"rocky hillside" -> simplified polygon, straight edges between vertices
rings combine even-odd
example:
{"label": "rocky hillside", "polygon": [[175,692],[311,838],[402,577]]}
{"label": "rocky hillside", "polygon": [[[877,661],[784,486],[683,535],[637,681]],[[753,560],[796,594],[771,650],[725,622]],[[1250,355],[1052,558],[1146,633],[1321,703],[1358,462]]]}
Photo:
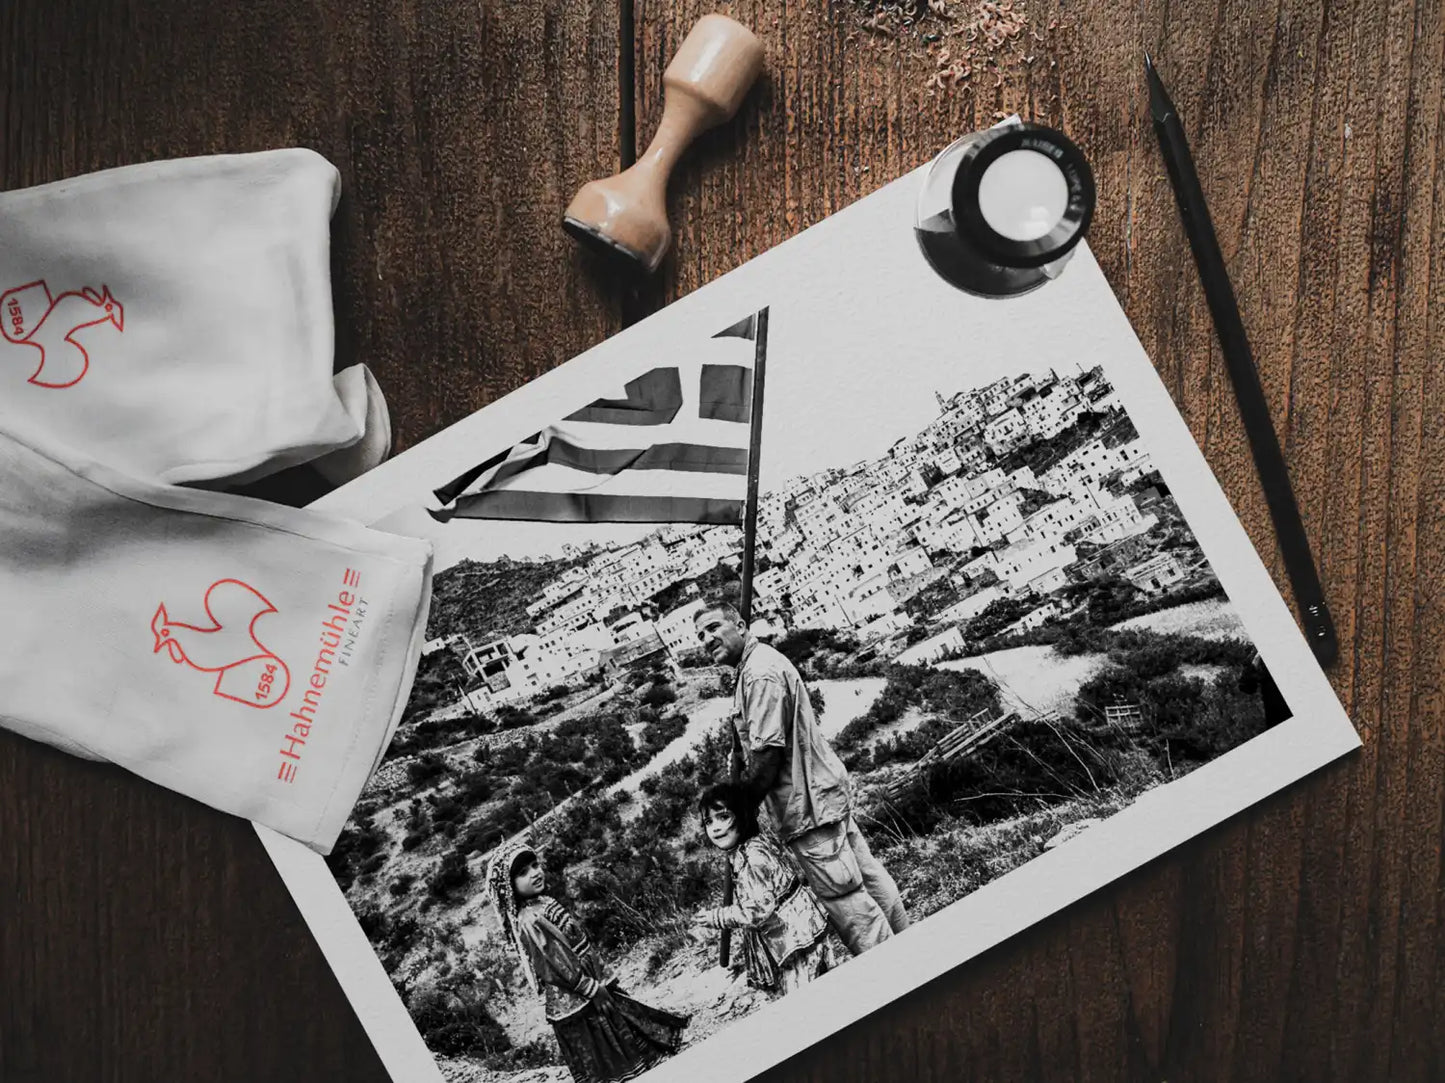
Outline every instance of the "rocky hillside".
{"label": "rocky hillside", "polygon": [[588,559],[584,557],[527,563],[505,560],[486,562],[463,560],[435,576],[432,602],[427,631],[428,639],[462,632],[479,642],[531,630],[532,622],[525,607],[540,597],[544,586],[562,573]]}

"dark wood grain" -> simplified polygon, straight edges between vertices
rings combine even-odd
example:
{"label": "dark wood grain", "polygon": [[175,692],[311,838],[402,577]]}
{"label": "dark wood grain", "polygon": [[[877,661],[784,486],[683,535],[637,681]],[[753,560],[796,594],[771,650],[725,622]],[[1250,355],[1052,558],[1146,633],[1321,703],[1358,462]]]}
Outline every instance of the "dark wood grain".
{"label": "dark wood grain", "polygon": [[[970,89],[928,90],[935,64],[919,38],[869,32],[848,0],[766,0],[718,5],[757,30],[768,51],[767,74],[735,120],[698,140],[672,178],[673,249],[655,279],[636,290],[569,247],[556,219],[577,184],[618,167],[620,26],[634,17],[636,140],[644,145],[661,115],[661,73],[702,3],[318,3],[229,6],[14,1],[0,7],[0,185],[16,187],[137,160],[294,144],[313,146],[341,168],[345,193],[333,233],[340,362],[366,360],[387,390],[400,446],[412,444],[652,309],[703,284],[927,159],[952,139],[1010,110],[1066,128],[1092,157],[1101,196],[1090,245],[1280,587],[1283,573],[1202,294],[1144,113],[1140,49],[1153,53],[1182,112],[1342,639],[1342,661],[1330,676],[1367,747],[769,1073],[766,1080],[1433,1080],[1445,1078],[1445,891],[1445,705],[1439,680],[1445,669],[1445,311],[1445,11],[1438,0],[1224,0],[1214,3],[1031,0],[1023,6],[1042,35],[1031,62],[976,73]],[[123,774],[0,733],[0,1081],[385,1079],[383,1070],[249,827]]]}

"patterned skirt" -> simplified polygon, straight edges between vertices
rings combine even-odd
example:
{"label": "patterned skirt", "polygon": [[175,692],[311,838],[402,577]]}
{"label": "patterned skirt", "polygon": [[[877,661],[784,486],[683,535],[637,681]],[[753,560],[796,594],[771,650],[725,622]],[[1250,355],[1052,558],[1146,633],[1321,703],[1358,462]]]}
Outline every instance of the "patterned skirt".
{"label": "patterned skirt", "polygon": [[612,1004],[605,1008],[595,1000],[566,1017],[551,1020],[564,1059],[575,1083],[613,1083],[634,1078],[656,1065],[680,1048],[682,1033],[690,1018],[647,1005],[623,993],[614,985],[609,985]]}

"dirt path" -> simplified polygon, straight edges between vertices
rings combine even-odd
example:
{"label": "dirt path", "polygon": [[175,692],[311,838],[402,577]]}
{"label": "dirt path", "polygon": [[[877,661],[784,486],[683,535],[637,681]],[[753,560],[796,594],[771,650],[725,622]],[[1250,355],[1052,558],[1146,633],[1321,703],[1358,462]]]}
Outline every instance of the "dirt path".
{"label": "dirt path", "polygon": [[824,708],[822,716],[819,720],[819,729],[830,738],[837,735],[847,724],[867,711],[882,692],[887,680],[881,677],[840,680],[821,680],[812,683],[823,692]]}
{"label": "dirt path", "polygon": [[[688,724],[682,734],[658,751],[648,763],[610,786],[606,792],[610,794],[626,790],[636,795],[643,779],[680,759],[693,748],[702,742],[705,736],[720,725],[732,709],[732,697],[714,697],[702,700],[688,710]],[[636,802],[627,806],[628,811],[635,809]]]}
{"label": "dirt path", "polygon": [[1032,713],[1051,711],[1070,714],[1079,688],[1107,663],[1107,655],[1097,653],[1060,657],[1046,644],[1007,649],[936,664],[938,668],[956,671],[972,669],[982,673],[997,684],[1006,705]]}

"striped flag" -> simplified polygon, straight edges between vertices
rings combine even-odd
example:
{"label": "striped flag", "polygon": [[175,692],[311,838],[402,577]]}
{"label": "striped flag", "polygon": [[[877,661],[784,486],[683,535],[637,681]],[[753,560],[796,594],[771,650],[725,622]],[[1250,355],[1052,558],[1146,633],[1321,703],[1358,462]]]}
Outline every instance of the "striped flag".
{"label": "striped flag", "polygon": [[434,492],[442,507],[429,513],[440,522],[454,517],[569,522],[678,522],[742,524],[747,485],[754,360],[766,347],[757,341],[759,322],[757,313],[698,343],[690,357],[653,368],[625,384],[620,397],[599,399],[480,464]]}

